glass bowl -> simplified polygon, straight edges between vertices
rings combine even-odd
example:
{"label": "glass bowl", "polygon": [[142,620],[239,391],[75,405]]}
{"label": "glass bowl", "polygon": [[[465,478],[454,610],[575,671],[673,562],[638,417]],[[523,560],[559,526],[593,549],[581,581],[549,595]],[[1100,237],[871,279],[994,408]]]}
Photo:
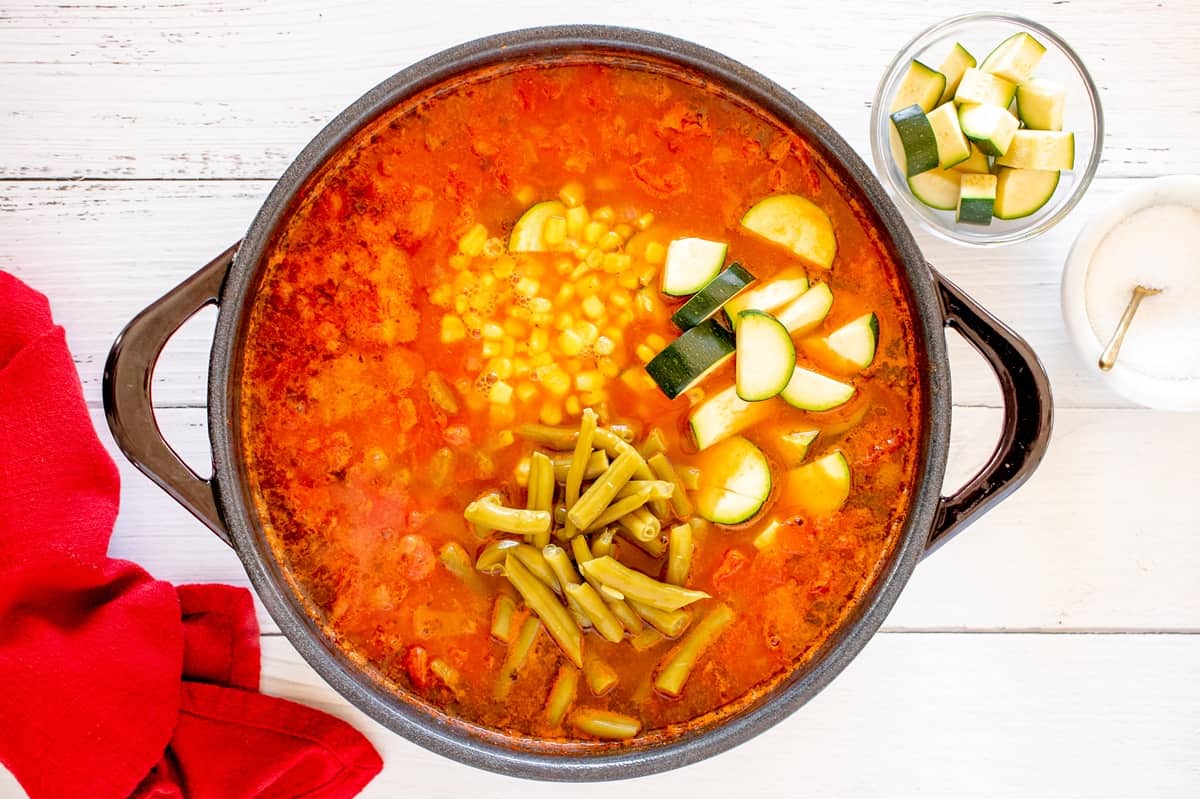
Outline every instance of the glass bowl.
{"label": "glass bowl", "polygon": [[[925,30],[903,48],[889,66],[877,89],[872,107],[870,141],[876,173],[905,215],[943,239],[974,246],[997,246],[1028,240],[1045,232],[1071,212],[1093,179],[1100,161],[1103,138],[1103,117],[1097,88],[1081,59],[1067,43],[1046,27],[1022,17],[1000,13],[974,13],[948,19]],[[994,47],[1010,36],[1024,30],[1047,47],[1034,75],[1059,82],[1067,89],[1063,129],[1075,132],[1075,170],[1063,172],[1053,197],[1040,209],[1027,217],[1010,220],[994,219],[986,226],[955,223],[955,213],[927,207],[910,192],[905,174],[892,155],[890,104],[910,61],[914,58],[936,69],[958,41],[981,62]]]}

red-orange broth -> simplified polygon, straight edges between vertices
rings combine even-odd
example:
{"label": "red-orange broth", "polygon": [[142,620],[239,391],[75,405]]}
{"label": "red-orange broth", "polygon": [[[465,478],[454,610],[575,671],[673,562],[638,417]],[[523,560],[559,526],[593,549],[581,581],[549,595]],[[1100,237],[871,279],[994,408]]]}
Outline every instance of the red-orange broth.
{"label": "red-orange broth", "polygon": [[[829,413],[805,413],[779,402],[771,417],[744,432],[779,467],[774,439],[791,429],[820,428],[809,458],[838,448],[851,464],[852,488],[844,508],[825,518],[807,518],[777,488],[763,511],[746,526],[699,528],[688,586],[705,591],[735,611],[735,621],[701,658],[679,699],[655,692],[652,676],[675,642],[664,640],[642,652],[585,633],[585,652],[608,662],[620,677],[615,690],[595,697],[582,680],[573,706],[608,709],[639,718],[643,735],[731,712],[804,663],[847,616],[891,551],[906,512],[920,441],[921,388],[914,334],[895,266],[858,203],[808,143],[760,111],[663,66],[566,62],[495,69],[427,92],[399,106],[347,142],[303,192],[269,254],[250,325],[242,375],[242,437],[248,472],[268,540],[307,611],[352,659],[373,669],[390,688],[492,731],[555,740],[588,739],[567,724],[549,725],[542,712],[564,654],[543,631],[502,702],[493,697],[508,646],[489,634],[494,599],[508,587],[503,577],[478,574],[465,582],[440,563],[439,550],[453,541],[473,558],[486,542],[462,519],[466,503],[492,489],[522,508],[521,463],[534,447],[511,432],[524,421],[578,425],[580,406],[600,405],[603,421],[664,430],[668,455],[679,469],[699,462],[685,422],[695,401],[732,383],[731,364],[672,402],[646,380],[637,347],[677,337],[669,316],[681,301],[660,295],[646,249],[685,234],[729,242],[729,255],[765,281],[784,268],[802,266],[812,280],[828,282],[836,299],[818,334],[873,309],[879,320],[879,348],[872,366],[850,378],[858,390],[853,401]],[[576,256],[559,253],[507,254],[503,245],[514,222],[532,202],[555,198],[566,185],[580,192],[589,212],[630,233],[615,253],[631,255],[579,274]],[[831,215],[839,249],[832,270],[819,269],[738,226],[743,213],[755,200],[780,191],[804,195]],[[510,312],[531,298],[516,291],[524,278],[552,305],[548,325]],[[618,559],[656,575],[663,565],[618,539]],[[563,313],[594,340],[579,355],[563,338]],[[760,550],[751,542],[771,522],[783,523],[773,544]],[[798,345],[800,362],[821,367],[820,353]],[[599,317],[581,311],[586,293],[603,303]],[[579,374],[599,375],[601,388],[575,386]],[[491,395],[497,381],[513,390],[507,397]]]}

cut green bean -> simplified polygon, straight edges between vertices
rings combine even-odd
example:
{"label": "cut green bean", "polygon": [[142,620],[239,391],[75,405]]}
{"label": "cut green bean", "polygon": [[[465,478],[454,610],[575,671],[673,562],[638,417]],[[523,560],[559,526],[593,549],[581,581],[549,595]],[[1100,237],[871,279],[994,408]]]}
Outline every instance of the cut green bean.
{"label": "cut green bean", "polygon": [[553,524],[557,526],[562,526],[566,525],[567,515],[567,510],[564,504],[556,504],[553,509]]}
{"label": "cut green bean", "polygon": [[643,506],[650,500],[651,490],[647,488],[643,488],[638,491],[634,492],[623,498],[617,499],[602,512],[589,526],[585,532],[591,532],[602,529],[610,524],[614,523],[619,519]]}
{"label": "cut green bean", "polygon": [[606,604],[622,625],[632,636],[642,632],[645,628],[643,621],[624,599],[618,600],[607,597],[601,594]]}
{"label": "cut green bean", "polygon": [[621,437],[613,433],[610,429],[598,428],[594,436],[594,446],[603,450],[611,457],[615,459],[627,452],[632,452],[636,455],[637,463],[633,475],[635,479],[643,480],[651,480],[655,479],[652,471],[634,447]]}
{"label": "cut green bean", "polygon": [[661,665],[655,679],[655,686],[658,691],[672,697],[678,697],[699,658],[705,650],[712,646],[735,617],[733,612],[726,604],[718,604],[710,610],[672,650]]}
{"label": "cut green bean", "polygon": [[[554,497],[556,485],[553,472],[553,466],[548,456],[544,453],[536,451],[531,454],[531,464],[528,487],[528,510],[552,512]],[[526,536],[530,543],[536,547],[542,547],[549,543],[550,529]]]}
{"label": "cut green bean", "polygon": [[452,689],[459,687],[460,681],[460,676],[458,671],[453,667],[440,658],[435,658],[430,664],[430,670],[448,687]]}
{"label": "cut green bean", "polygon": [[494,690],[494,698],[499,700],[507,697],[520,670],[524,665],[541,629],[542,625],[537,617],[530,615],[526,619],[517,635],[509,647]]}
{"label": "cut green bean", "polygon": [[570,543],[576,564],[581,564],[586,561],[591,560],[594,556],[590,549],[588,542],[584,536],[575,536]]}
{"label": "cut green bean", "polygon": [[606,426],[612,432],[624,441],[631,444],[637,437],[637,431],[635,427],[629,424],[621,423],[615,423]]}
{"label": "cut green bean", "polygon": [[652,557],[658,558],[666,552],[666,544],[660,535],[653,535],[645,541],[639,534],[645,526],[643,521],[632,515],[628,515],[618,521],[618,531],[624,539],[636,545]]}
{"label": "cut green bean", "polygon": [[558,427],[536,424],[524,424],[517,427],[517,435],[535,444],[559,451],[573,450],[579,433],[578,429],[565,427]]}
{"label": "cut green bean", "polygon": [[648,459],[648,464],[658,479],[671,483],[674,487],[674,491],[670,498],[671,507],[677,517],[681,519],[688,519],[693,514],[693,507],[676,471],[666,455],[660,453]]}
{"label": "cut green bean", "polygon": [[475,569],[480,572],[498,576],[503,574],[503,565],[508,553],[521,543],[511,539],[500,539],[487,544],[476,560]]}
{"label": "cut green bean", "polygon": [[598,557],[613,554],[613,545],[614,531],[611,529],[606,529],[591,540],[591,550],[594,557]]}
{"label": "cut green bean", "polygon": [[547,585],[531,574],[514,555],[510,554],[506,560],[505,572],[508,579],[522,596],[531,610],[545,622],[548,631],[571,661],[577,666],[582,667],[582,635],[570,613],[559,601]]}
{"label": "cut green bean", "polygon": [[[602,450],[594,450],[589,457],[584,470],[583,479],[588,480],[593,480],[600,476],[609,466],[609,459],[607,453]],[[573,459],[573,454],[561,454],[551,456],[555,480],[559,483],[565,483],[568,471]]]}
{"label": "cut green bean", "polygon": [[551,523],[551,514],[546,511],[536,511],[507,507],[489,501],[485,499],[470,502],[464,512],[466,519],[471,522],[492,529],[524,535],[530,535],[549,531]]}
{"label": "cut green bean", "polygon": [[439,560],[447,570],[463,582],[465,586],[474,591],[483,592],[482,582],[473,567],[468,553],[460,544],[454,541],[449,541],[439,549]]}
{"label": "cut green bean", "polygon": [[644,458],[648,459],[653,456],[666,451],[667,445],[665,434],[660,428],[654,427],[648,434],[642,444],[638,446],[638,451]]}
{"label": "cut green bean", "polygon": [[700,483],[701,470],[696,467],[681,467],[676,470],[678,475],[680,484],[687,490],[695,491],[699,489]]}
{"label": "cut green bean", "polygon": [[596,631],[600,633],[605,639],[615,643],[621,641],[624,636],[624,627],[620,621],[612,612],[596,590],[590,585],[586,583],[569,585],[565,589],[567,596],[572,597],[585,614],[592,622]]}
{"label": "cut green bean", "polygon": [[609,600],[620,601],[624,601],[625,599],[624,595],[609,586],[601,584],[598,590],[602,597]]}
{"label": "cut green bean", "polygon": [[603,475],[593,482],[575,505],[569,508],[567,514],[568,521],[580,530],[587,530],[599,516],[608,508],[616,494],[628,481],[633,474],[641,460],[639,455],[632,448],[628,448],[617,457]]}
{"label": "cut green bean", "polygon": [[662,633],[653,627],[644,627],[641,632],[631,636],[630,642],[635,651],[639,653],[643,652],[659,644],[665,639]]}
{"label": "cut green bean", "polygon": [[546,701],[546,720],[552,726],[556,727],[562,724],[566,714],[576,697],[580,673],[578,669],[568,664],[562,664],[559,669],[553,686]]}
{"label": "cut green bean", "polygon": [[668,481],[662,480],[630,480],[617,494],[618,499],[632,495],[642,490],[650,490],[650,499],[669,500],[674,492],[674,485]]}
{"label": "cut green bean", "polygon": [[649,624],[664,635],[673,638],[677,637],[690,625],[692,618],[691,613],[683,609],[671,611],[664,610],[631,600],[629,600],[630,606]]}
{"label": "cut green bean", "polygon": [[565,484],[565,505],[568,510],[568,514],[565,534],[570,538],[579,529],[570,515],[569,511],[579,501],[584,472],[592,450],[592,442],[596,427],[596,414],[591,408],[585,408],[582,414],[580,429]]}
{"label": "cut green bean", "polygon": [[610,556],[604,556],[595,558],[579,565],[584,576],[592,578],[619,591],[628,598],[638,602],[665,610],[676,610],[695,601],[710,596],[703,592],[661,582],[649,577],[622,564]]}
{"label": "cut green bean", "polygon": [[515,631],[513,621],[516,608],[516,602],[506,594],[499,594],[496,599],[493,608],[491,627],[492,636],[505,643],[511,643]]}
{"label": "cut green bean", "polygon": [[611,711],[585,708],[575,711],[570,718],[571,725],[581,732],[601,739],[620,740],[626,740],[636,736],[640,730],[641,724],[637,719],[629,716]]}
{"label": "cut green bean", "polygon": [[575,569],[570,557],[564,549],[558,545],[550,544],[542,549],[543,558],[553,572],[560,586],[564,587],[568,585],[581,583],[583,581]]}
{"label": "cut green bean", "polygon": [[521,544],[510,550],[532,574],[554,591],[559,592],[559,587],[555,574],[543,556],[542,550],[527,544]]}
{"label": "cut green bean", "polygon": [[666,574],[666,582],[681,586],[685,584],[691,567],[693,548],[692,527],[687,524],[680,524],[671,528],[668,538],[668,558]]}
{"label": "cut green bean", "polygon": [[585,660],[583,671],[590,690],[597,697],[606,695],[619,683],[619,676],[613,667],[606,662],[596,657],[591,657]]}

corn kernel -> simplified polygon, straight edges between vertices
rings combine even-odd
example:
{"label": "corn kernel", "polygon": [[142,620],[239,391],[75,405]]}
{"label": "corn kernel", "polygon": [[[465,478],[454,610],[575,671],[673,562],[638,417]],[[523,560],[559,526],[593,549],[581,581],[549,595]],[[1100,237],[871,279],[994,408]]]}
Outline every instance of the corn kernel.
{"label": "corn kernel", "polygon": [[514,469],[514,477],[519,486],[527,486],[531,463],[530,457],[524,457],[519,460],[517,465]]}
{"label": "corn kernel", "polygon": [[528,402],[537,396],[538,390],[534,384],[527,382],[523,382],[516,388],[516,397],[522,402]]}
{"label": "corn kernel", "polygon": [[653,266],[649,266],[642,270],[638,275],[637,279],[641,286],[648,286],[653,283],[657,274],[657,268]]}
{"label": "corn kernel", "polygon": [[607,336],[601,335],[595,340],[594,348],[597,354],[603,356],[611,355],[615,349],[615,344],[613,340]]}
{"label": "corn kernel", "polygon": [[532,297],[537,295],[540,285],[538,281],[529,277],[521,277],[518,281],[515,287],[516,292],[523,296]]}
{"label": "corn kernel", "polygon": [[[631,301],[630,295],[626,292],[622,291],[614,291],[609,296],[609,302],[616,307],[621,308],[627,307]],[[621,282],[619,278],[617,282]]]}
{"label": "corn kernel", "polygon": [[582,234],[586,225],[590,219],[587,209],[582,204],[568,209],[566,216],[566,224],[567,234],[574,238],[579,238]]}
{"label": "corn kernel", "polygon": [[473,331],[476,336],[482,325],[482,319],[479,314],[472,311],[465,313],[462,318],[469,331]]}
{"label": "corn kernel", "polygon": [[487,239],[487,230],[485,226],[481,224],[476,224],[459,240],[458,247],[460,253],[470,256],[477,256],[481,254],[485,243]]}
{"label": "corn kernel", "polygon": [[593,370],[579,373],[575,377],[575,388],[579,391],[595,391],[600,389],[603,385],[603,375],[598,371]]}
{"label": "corn kernel", "polygon": [[500,341],[488,340],[483,343],[482,350],[483,357],[490,358],[499,356],[502,352],[502,345]]}
{"label": "corn kernel", "polygon": [[470,256],[461,254],[451,255],[448,261],[450,266],[457,270],[466,270],[471,264],[471,260]]}
{"label": "corn kernel", "polygon": [[548,331],[539,328],[532,331],[529,336],[529,348],[531,352],[538,353],[546,351],[549,343],[549,336]]}
{"label": "corn kernel", "polygon": [[655,304],[653,298],[644,291],[638,292],[636,305],[639,312],[647,314],[653,313]]}
{"label": "corn kernel", "polygon": [[603,392],[599,390],[595,390],[584,394],[580,397],[583,403],[589,406],[597,406],[601,404],[606,400]]}
{"label": "corn kernel", "polygon": [[[517,358],[513,360],[513,370],[515,376],[523,376],[529,373],[531,369],[530,362],[524,358]],[[523,344],[521,348],[523,350]]]}
{"label": "corn kernel", "polygon": [[528,308],[519,306],[513,306],[508,311],[509,319],[522,320],[529,320],[531,316],[531,312]]}
{"label": "corn kernel", "polygon": [[455,311],[460,314],[465,313],[469,307],[469,300],[467,296],[462,295],[458,295],[455,299],[454,303]]}
{"label": "corn kernel", "polygon": [[511,401],[513,394],[513,389],[510,384],[502,380],[499,380],[493,384],[489,392],[489,401],[496,404],[506,404]]}
{"label": "corn kernel", "polygon": [[616,361],[611,358],[600,358],[598,361],[598,368],[601,374],[608,378],[616,378],[620,371],[620,368]]}
{"label": "corn kernel", "polygon": [[535,314],[544,314],[553,311],[553,304],[549,299],[542,297],[535,297],[530,300],[528,308]]}
{"label": "corn kernel", "polygon": [[635,222],[635,227],[639,230],[643,231],[652,225],[655,220],[654,213],[648,212],[637,218]]}
{"label": "corn kernel", "polygon": [[486,322],[482,327],[482,338],[489,340],[498,340],[504,337],[504,330],[500,325],[493,322]]}
{"label": "corn kernel", "polygon": [[576,284],[576,290],[579,295],[587,298],[595,295],[601,290],[601,283],[599,275],[593,274],[589,274],[580,279]]}
{"label": "corn kernel", "polygon": [[558,345],[560,350],[569,357],[573,357],[579,355],[582,351],[584,347],[584,343],[580,337],[574,330],[569,329],[562,332],[558,338]]}
{"label": "corn kernel", "polygon": [[569,277],[569,282],[575,282],[579,280],[591,270],[585,262],[577,265],[571,273]]}
{"label": "corn kernel", "polygon": [[585,196],[585,188],[578,182],[572,181],[563,186],[559,193],[559,199],[566,205],[571,208],[579,206],[583,203]]}
{"label": "corn kernel", "polygon": [[576,247],[572,252],[572,255],[579,261],[584,261],[591,250],[591,248],[585,245],[581,245]]}
{"label": "corn kernel", "polygon": [[660,265],[664,262],[666,253],[665,247],[660,242],[649,242],[646,247],[644,257],[648,264]]}
{"label": "corn kernel", "polygon": [[623,328],[628,328],[633,322],[633,315],[629,310],[625,310],[616,318],[616,324]]}
{"label": "corn kernel", "polygon": [[574,316],[568,312],[562,312],[559,316],[555,323],[556,329],[563,331],[568,329],[574,324]]}
{"label": "corn kernel", "polygon": [[585,347],[590,346],[594,343],[599,333],[598,327],[593,323],[586,321],[581,321],[572,328],[582,341]]}
{"label": "corn kernel", "polygon": [[556,272],[561,275],[567,275],[576,267],[576,263],[569,259],[564,258],[556,261],[555,266]]}
{"label": "corn kernel", "polygon": [[598,221],[592,221],[587,224],[584,229],[584,240],[589,244],[596,244],[604,234],[608,232],[608,227],[604,224]]}
{"label": "corn kernel", "polygon": [[463,292],[474,285],[476,281],[476,275],[469,271],[458,272],[454,281],[454,289],[458,292]]}
{"label": "corn kernel", "polygon": [[509,358],[501,357],[491,359],[488,364],[488,369],[502,381],[511,377],[513,369],[512,361]]}
{"label": "corn kernel", "polygon": [[622,238],[615,230],[610,230],[602,235],[596,245],[604,252],[612,252],[618,249],[624,243]]}
{"label": "corn kernel", "polygon": [[511,358],[515,353],[516,342],[512,339],[505,339],[501,342],[502,346],[502,354],[504,357]]}
{"label": "corn kernel", "polygon": [[637,273],[631,270],[624,270],[619,273],[617,280],[619,286],[623,288],[632,290],[637,288],[641,285]]}
{"label": "corn kernel", "polygon": [[542,234],[544,240],[548,245],[555,246],[561,244],[565,240],[566,234],[566,221],[564,217],[553,216],[545,221]]}
{"label": "corn kernel", "polygon": [[548,352],[542,352],[534,355],[531,359],[531,363],[534,368],[540,368],[549,365],[553,363],[553,355]]}
{"label": "corn kernel", "polygon": [[655,357],[655,351],[645,344],[639,344],[635,351],[636,356],[644,363],[647,363]]}
{"label": "corn kernel", "polygon": [[611,206],[602,206],[593,213],[593,219],[610,225],[615,219],[615,212]]}
{"label": "corn kernel", "polygon": [[570,283],[564,283],[559,289],[555,297],[555,301],[560,304],[565,304],[571,300],[574,295],[575,291]]}
{"label": "corn kernel", "polygon": [[564,404],[566,413],[571,416],[576,416],[580,414],[581,408],[579,400],[577,396],[571,394],[566,400]]}
{"label": "corn kernel", "polygon": [[552,325],[553,321],[553,314],[548,312],[533,314],[530,319],[531,324],[537,327],[548,327]]}
{"label": "corn kernel", "polygon": [[447,307],[451,301],[453,291],[450,285],[442,284],[435,289],[430,296],[431,303],[439,307]]}
{"label": "corn kernel", "polygon": [[625,223],[620,223],[614,226],[614,231],[620,236],[622,240],[626,240],[633,234],[633,227]]}
{"label": "corn kernel", "polygon": [[[489,420],[492,425],[496,427],[510,425],[515,419],[515,410],[511,404],[498,402],[492,402],[489,407]],[[489,470],[495,470],[490,458],[485,459],[489,466]],[[484,453],[476,453],[477,459]]]}
{"label": "corn kernel", "polygon": [[592,319],[598,319],[603,315],[605,310],[603,301],[593,294],[584,299],[581,306],[584,314]]}
{"label": "corn kernel", "polygon": [[515,196],[519,203],[526,206],[531,205],[536,198],[536,191],[532,186],[524,185],[517,189]]}
{"label": "corn kernel", "polygon": [[594,248],[589,252],[585,262],[590,268],[595,269],[599,268],[603,261],[604,253],[598,249]]}
{"label": "corn kernel", "polygon": [[506,280],[513,274],[515,268],[515,264],[512,258],[506,257],[501,257],[494,262],[492,266],[492,273],[497,279]]}
{"label": "corn kernel", "polygon": [[461,319],[455,316],[445,315],[441,321],[441,334],[440,338],[443,343],[449,343],[463,340],[466,336],[466,328]]}
{"label": "corn kernel", "polygon": [[563,417],[561,405],[557,402],[553,400],[547,400],[542,406],[539,416],[540,420],[545,424],[556,425],[561,423]]}
{"label": "corn kernel", "polygon": [[657,350],[663,349],[666,345],[666,339],[660,334],[656,333],[652,333],[646,336],[646,343],[651,347]]}
{"label": "corn kernel", "polygon": [[492,259],[498,258],[506,252],[506,245],[504,241],[497,237],[489,237],[484,244],[482,254],[486,257]]}
{"label": "corn kernel", "polygon": [[519,319],[511,318],[504,322],[504,330],[507,335],[514,338],[525,338],[528,329],[524,322]]}

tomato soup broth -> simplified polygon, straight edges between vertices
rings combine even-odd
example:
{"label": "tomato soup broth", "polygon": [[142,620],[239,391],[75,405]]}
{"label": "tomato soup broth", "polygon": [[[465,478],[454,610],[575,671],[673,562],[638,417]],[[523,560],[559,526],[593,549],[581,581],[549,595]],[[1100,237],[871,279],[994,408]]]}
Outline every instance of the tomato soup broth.
{"label": "tomato soup broth", "polygon": [[[655,689],[654,676],[678,642],[667,636],[607,640],[590,628],[582,634],[584,661],[601,660],[617,679],[598,692],[589,672],[574,691],[573,707],[612,711],[637,719],[643,735],[735,709],[808,660],[842,622],[869,585],[900,534],[920,447],[921,384],[913,330],[897,269],[861,207],[808,143],[776,121],[719,91],[658,66],[567,62],[497,71],[433,90],[393,110],[348,141],[305,189],[269,254],[250,324],[241,378],[243,452],[259,515],[273,550],[308,613],[352,659],[373,669],[393,689],[488,730],[549,740],[592,740],[592,735],[545,713],[549,694],[574,666],[544,631],[514,657],[515,642],[530,611],[503,576],[473,569],[478,554],[499,535],[464,520],[464,507],[487,493],[522,509],[534,443],[521,435],[522,424],[578,426],[585,407],[638,443],[656,428],[666,455],[683,476],[711,469],[688,428],[692,410],[735,380],[732,360],[671,401],[648,376],[644,364],[680,334],[670,316],[683,302],[659,291],[665,250],[677,237],[694,236],[728,243],[729,256],[764,282],[789,269],[830,287],[836,299],[817,331],[795,346],[798,362],[852,383],[855,396],[834,410],[810,413],[773,398],[769,412],[740,433],[763,451],[777,479],[763,510],[739,525],[697,523],[686,586],[710,595],[692,608],[700,616],[717,601],[734,612],[732,622],[700,656],[678,697]],[[828,215],[838,244],[832,269],[823,269],[738,223],[757,199],[782,192],[807,197]],[[850,492],[840,509],[814,514],[790,496],[785,476],[795,454],[778,443],[795,430],[818,430],[805,458],[839,451],[850,469]],[[820,346],[818,337],[871,310],[877,317],[878,347],[871,365],[851,375]],[[544,228],[544,238],[573,240],[572,250],[511,252],[508,240],[516,219],[541,200],[562,202],[564,225]],[[615,558],[658,579],[666,563],[617,536]],[[504,641],[492,634],[499,596],[511,597],[512,627]]]}

